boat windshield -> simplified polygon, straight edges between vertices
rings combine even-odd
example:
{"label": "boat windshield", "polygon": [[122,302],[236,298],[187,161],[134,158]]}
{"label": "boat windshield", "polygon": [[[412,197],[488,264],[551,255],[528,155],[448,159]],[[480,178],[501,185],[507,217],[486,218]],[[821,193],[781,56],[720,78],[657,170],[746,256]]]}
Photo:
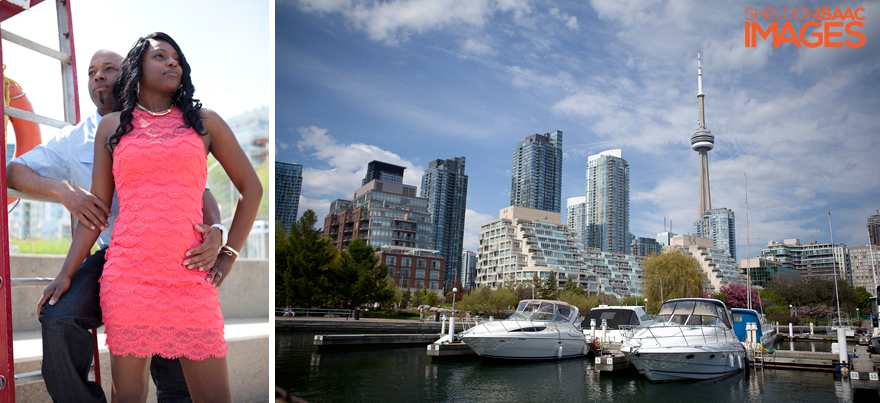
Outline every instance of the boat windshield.
{"label": "boat windshield", "polygon": [[723,308],[709,301],[686,300],[684,301],[669,301],[663,304],[660,311],[657,319],[654,323],[659,326],[715,326],[725,322]]}
{"label": "boat windshield", "polygon": [[574,311],[570,306],[544,301],[521,301],[517,308],[517,311],[506,320],[552,321],[567,322],[574,315]]}

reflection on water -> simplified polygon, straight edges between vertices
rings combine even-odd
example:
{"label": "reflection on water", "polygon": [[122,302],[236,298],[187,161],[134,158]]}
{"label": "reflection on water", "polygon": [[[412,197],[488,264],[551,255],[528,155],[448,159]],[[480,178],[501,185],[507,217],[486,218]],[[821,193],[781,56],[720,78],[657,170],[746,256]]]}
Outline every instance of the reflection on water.
{"label": "reflection on water", "polygon": [[[424,347],[328,352],[318,353],[310,333],[276,332],[276,381],[279,386],[311,402],[477,402],[481,403],[502,402],[584,401],[589,402],[688,402],[757,401],[780,402],[879,401],[877,393],[854,393],[847,380],[836,379],[832,373],[788,370],[758,369],[715,380],[655,384],[634,373],[614,375],[593,372],[591,360],[583,359],[536,363],[507,363],[471,358],[452,361],[432,362]],[[826,347],[816,344],[816,351],[830,351],[830,344]],[[794,346],[801,350],[800,341]]]}

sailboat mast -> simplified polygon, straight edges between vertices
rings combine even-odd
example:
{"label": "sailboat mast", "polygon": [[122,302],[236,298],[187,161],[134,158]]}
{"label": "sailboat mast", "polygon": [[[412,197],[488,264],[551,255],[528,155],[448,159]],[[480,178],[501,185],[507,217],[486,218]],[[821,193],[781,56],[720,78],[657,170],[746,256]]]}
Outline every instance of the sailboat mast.
{"label": "sailboat mast", "polygon": [[838,322],[838,326],[842,326],[842,320],[840,312],[839,295],[838,289],[837,272],[837,265],[836,261],[835,248],[833,240],[833,227],[832,223],[830,209],[828,213],[829,217],[829,222],[831,241],[832,259],[834,271],[834,277],[835,291],[837,303]]}
{"label": "sailboat mast", "polygon": [[745,197],[746,217],[747,227],[746,225],[747,235],[747,257],[746,261],[747,267],[747,293],[748,309],[752,309],[751,292],[750,265],[750,261],[751,257],[750,252],[749,222],[748,204],[747,187],[747,177],[744,172],[745,188]]}
{"label": "sailboat mast", "polygon": [[[870,236],[870,228],[869,231],[869,241],[868,245],[869,249],[869,253],[871,260],[871,264],[872,268],[871,272],[874,284],[874,288],[873,290],[876,297],[880,296],[877,292],[878,286],[877,280],[876,269],[874,261],[874,246],[871,241]],[[875,312],[871,314],[876,314]]]}

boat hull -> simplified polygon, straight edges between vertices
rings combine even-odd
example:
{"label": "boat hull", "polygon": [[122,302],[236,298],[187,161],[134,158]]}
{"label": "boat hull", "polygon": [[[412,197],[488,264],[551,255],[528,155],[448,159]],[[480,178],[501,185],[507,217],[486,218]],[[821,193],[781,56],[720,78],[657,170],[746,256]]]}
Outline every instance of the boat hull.
{"label": "boat hull", "polygon": [[741,371],[747,366],[745,348],[732,348],[725,351],[713,349],[708,351],[695,348],[693,349],[675,349],[678,351],[661,351],[665,349],[640,350],[634,354],[627,351],[622,351],[640,373],[646,376],[650,380],[656,382],[708,379],[725,376]]}
{"label": "boat hull", "polygon": [[519,335],[463,335],[462,340],[476,353],[481,357],[498,359],[519,360],[550,360],[580,357],[585,356],[588,350],[585,340],[581,338],[566,337],[564,332],[562,337],[556,332],[548,332],[544,335],[530,335],[526,337]]}

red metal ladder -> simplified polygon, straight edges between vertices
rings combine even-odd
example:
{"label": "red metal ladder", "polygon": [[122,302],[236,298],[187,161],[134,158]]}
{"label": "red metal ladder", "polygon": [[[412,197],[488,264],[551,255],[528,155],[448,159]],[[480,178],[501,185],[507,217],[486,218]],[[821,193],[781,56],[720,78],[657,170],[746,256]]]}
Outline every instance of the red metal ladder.
{"label": "red metal ladder", "polygon": [[[77,124],[80,120],[73,31],[72,25],[70,0],[56,0],[57,20],[59,36],[59,50],[55,50],[1,29],[2,39],[16,44],[59,61],[61,68],[63,92],[64,122],[14,108],[0,106],[0,112],[14,118],[30,121],[60,129],[64,127]],[[4,318],[0,322],[0,403],[15,402],[15,385],[43,381],[40,371],[15,376],[12,337],[11,287],[35,287],[46,286],[53,279],[31,278],[10,278],[9,233],[8,213],[4,210],[0,215],[0,297],[0,315]],[[45,0],[0,0],[0,23],[44,1]],[[7,190],[5,159],[6,149],[5,145],[0,150],[0,160],[5,161],[0,166],[0,200],[5,200],[8,196],[23,199],[57,202],[57,200],[37,198],[12,190]],[[94,364],[96,382],[101,383],[97,339],[97,330],[92,330],[95,341]],[[0,40],[0,66],[3,62],[3,46]],[[0,125],[0,131],[6,139],[5,125]],[[0,79],[4,75],[0,69]]]}

